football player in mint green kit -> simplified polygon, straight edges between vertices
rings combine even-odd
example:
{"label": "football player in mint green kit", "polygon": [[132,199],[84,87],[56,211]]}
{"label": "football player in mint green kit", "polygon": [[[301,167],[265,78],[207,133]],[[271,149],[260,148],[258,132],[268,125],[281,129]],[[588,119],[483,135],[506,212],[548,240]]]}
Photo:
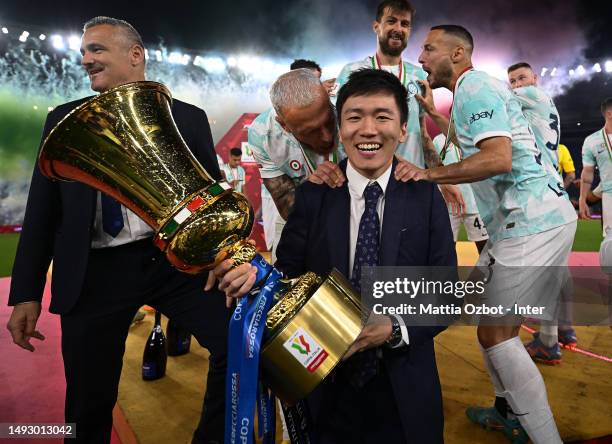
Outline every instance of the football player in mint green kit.
{"label": "football player in mint green kit", "polygon": [[[420,104],[420,84],[426,79],[426,73],[419,67],[402,59],[402,53],[406,47],[412,29],[415,10],[408,0],[383,0],[378,6],[372,28],[377,38],[376,52],[361,60],[345,65],[338,76],[330,94],[331,101],[335,102],[335,95],[341,86],[347,82],[349,76],[353,71],[365,68],[386,70],[396,75],[408,92],[408,102],[409,116],[407,124],[408,135],[406,141],[399,144],[396,153],[400,160],[404,160],[421,167],[431,167],[439,165],[440,160],[425,127],[425,114]],[[463,215],[465,202],[458,187],[449,184],[439,187],[445,200],[457,216]],[[345,179],[338,167],[329,162],[324,162],[316,173],[309,177],[310,181],[320,184],[324,182],[330,185],[329,180],[322,180],[328,176],[336,179],[337,185],[341,185]],[[395,173],[401,175],[404,167],[401,162]]]}
{"label": "football player in mint green kit", "polygon": [[[511,291],[489,292],[490,301],[506,308],[515,304],[522,305],[533,292],[524,291],[522,280],[533,282],[535,266],[566,266],[576,228],[576,215],[566,194],[542,165],[540,152],[517,100],[507,85],[483,72],[473,70],[471,60],[474,45],[472,37],[466,29],[457,25],[434,26],[427,36],[419,60],[428,75],[427,81],[431,88],[445,87],[454,93],[451,120],[439,129],[452,132],[447,139],[458,142],[463,158],[459,163],[425,170],[413,165],[411,175],[414,180],[427,180],[437,183],[471,183],[480,214],[486,226],[490,238],[479,260],[479,265],[488,265],[492,271],[490,283],[495,289],[511,282],[518,290]],[[486,427],[502,431],[515,443],[525,443],[530,438],[536,444],[562,443],[547,399],[546,388],[540,373],[518,337],[522,317],[516,316],[482,317],[477,330],[485,364],[495,388],[497,399],[494,408],[470,407],[466,412],[471,420]],[[425,108],[433,113],[435,109],[430,91],[426,88],[424,100],[432,105]],[[515,275],[503,274],[507,266],[514,266]],[[558,295],[561,287],[557,288],[547,287],[551,295]],[[438,124],[440,115],[433,115]]]}
{"label": "football player in mint green kit", "polygon": [[507,69],[509,82],[513,92],[518,100],[525,116],[532,130],[538,146],[542,154],[542,160],[551,174],[558,178],[559,182],[564,183],[558,171],[558,146],[560,138],[560,117],[553,100],[546,92],[537,85],[538,78],[528,63],[521,62],[512,65]]}
{"label": "football player in mint green kit", "polygon": [[590,214],[587,203],[587,197],[591,189],[595,165],[599,169],[601,181],[600,184],[602,201],[603,217],[603,225],[604,237],[612,228],[612,97],[608,97],[601,104],[601,113],[605,120],[604,126],[600,129],[588,136],[584,141],[582,149],[582,157],[583,169],[581,175],[580,200],[579,199],[580,217],[583,219],[590,219]]}
{"label": "football player in mint green kit", "polygon": [[[539,148],[542,153],[542,161],[549,171],[557,180],[559,184],[563,183],[563,179],[559,172],[559,162],[558,149],[560,137],[560,118],[553,100],[547,93],[537,86],[538,77],[528,63],[520,62],[510,66],[507,71],[509,82],[513,92],[519,101],[525,117],[529,123]],[[559,364],[561,360],[561,353],[559,343],[568,348],[574,348],[577,344],[577,335],[568,320],[572,317],[570,312],[561,317],[566,321],[559,326],[555,323],[542,322],[540,330],[534,334],[534,339],[526,345],[527,350],[532,358],[549,365]],[[563,290],[571,293],[571,286]]]}
{"label": "football player in mint green kit", "polygon": [[397,76],[408,92],[409,119],[407,125],[408,137],[406,141],[398,146],[396,153],[406,160],[418,166],[425,167],[428,163],[424,156],[421,139],[421,124],[425,116],[416,98],[420,90],[418,81],[423,81],[426,77],[426,73],[419,67],[402,59],[402,53],[407,45],[412,27],[414,9],[408,1],[394,0],[387,0],[379,4],[373,29],[377,36],[377,49],[375,53],[355,62],[349,63],[344,66],[336,79],[336,83],[331,93],[332,101],[335,101],[335,94],[348,80],[349,76],[352,72],[363,68],[382,69],[390,72]]}
{"label": "football player in mint green kit", "polygon": [[[272,259],[276,259],[275,252],[286,220],[293,207],[295,190],[298,185],[317,172],[323,162],[334,165],[345,157],[344,151],[338,140],[336,115],[334,108],[328,97],[327,91],[314,70],[309,68],[299,68],[283,74],[273,84],[270,91],[270,97],[273,107],[260,114],[251,124],[248,129],[248,140],[263,180],[263,185],[270,194],[278,212],[275,223],[272,243]],[[322,182],[332,179],[326,178]]]}

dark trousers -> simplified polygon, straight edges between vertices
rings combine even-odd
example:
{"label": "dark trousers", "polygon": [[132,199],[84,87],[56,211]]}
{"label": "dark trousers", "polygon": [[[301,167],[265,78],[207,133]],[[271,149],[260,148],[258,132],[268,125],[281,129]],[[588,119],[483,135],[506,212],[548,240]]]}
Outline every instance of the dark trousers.
{"label": "dark trousers", "polygon": [[61,317],[62,335],[62,349],[67,385],[65,411],[66,422],[76,422],[77,439],[69,443],[109,443],[112,424],[112,410],[116,402],[126,338],[130,324],[139,307],[147,303],[190,331],[201,345],[210,351],[210,364],[201,420],[194,435],[194,442],[223,443],[225,381],[227,342],[227,330],[230,312],[225,306],[225,297],[217,290],[204,294],[206,273],[194,276],[178,272],[169,265],[163,254],[148,239],[121,246],[91,251],[83,291],[75,307]]}
{"label": "dark trousers", "polygon": [[325,381],[319,398],[322,402],[320,411],[317,416],[316,426],[319,444],[406,444],[405,436],[389,377],[382,361],[380,371],[363,387],[358,389],[348,382],[348,376],[341,365],[332,379]]}

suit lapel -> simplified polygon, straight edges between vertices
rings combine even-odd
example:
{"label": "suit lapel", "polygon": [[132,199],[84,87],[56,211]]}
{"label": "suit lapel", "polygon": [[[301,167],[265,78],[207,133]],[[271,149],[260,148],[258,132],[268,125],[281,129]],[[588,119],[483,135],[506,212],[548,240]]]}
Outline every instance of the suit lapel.
{"label": "suit lapel", "polygon": [[[342,273],[348,279],[350,275],[349,266],[349,248],[350,226],[350,197],[348,188],[346,180],[342,187],[329,189],[328,195],[329,203],[328,207],[329,215],[327,221],[327,238],[329,245],[330,263]],[[344,173],[346,168],[346,163],[345,161],[343,167]]]}
{"label": "suit lapel", "polygon": [[404,208],[407,202],[402,202],[403,198],[402,188],[399,182],[394,178],[394,173],[397,162],[394,158],[392,170],[385,194],[385,199],[381,240],[380,265],[385,266],[394,266],[397,262],[398,252],[400,240],[400,233],[404,216]]}

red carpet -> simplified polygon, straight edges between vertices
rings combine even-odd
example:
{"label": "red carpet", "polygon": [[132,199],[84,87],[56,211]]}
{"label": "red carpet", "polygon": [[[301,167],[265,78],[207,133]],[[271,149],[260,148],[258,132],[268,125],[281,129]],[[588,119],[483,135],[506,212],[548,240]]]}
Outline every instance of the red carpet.
{"label": "red carpet", "polygon": [[[0,423],[32,423],[36,422],[55,423],[63,423],[64,419],[63,413],[65,385],[64,372],[61,354],[60,331],[60,321],[59,316],[48,313],[50,295],[48,285],[45,290],[41,315],[36,328],[47,338],[43,341],[31,340],[36,350],[32,353],[13,344],[10,334],[5,327],[9,319],[12,308],[7,306],[10,278],[0,278],[0,357]],[[23,444],[32,443],[41,443],[39,439],[27,439],[18,441]],[[111,444],[121,444],[114,429]],[[45,439],[45,443],[61,443],[61,439]]]}
{"label": "red carpet", "polygon": [[574,267],[579,266],[592,266],[599,267],[599,256],[598,252],[572,252],[569,259],[569,265]]}

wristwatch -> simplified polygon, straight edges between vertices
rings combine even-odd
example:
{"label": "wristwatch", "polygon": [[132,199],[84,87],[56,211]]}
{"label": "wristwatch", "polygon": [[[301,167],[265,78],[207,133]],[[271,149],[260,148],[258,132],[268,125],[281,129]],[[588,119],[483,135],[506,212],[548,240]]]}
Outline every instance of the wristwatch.
{"label": "wristwatch", "polygon": [[394,348],[400,344],[402,340],[402,334],[399,322],[396,317],[392,316],[388,316],[391,321],[392,325],[392,329],[391,333],[389,337],[386,341],[386,343],[390,348]]}

